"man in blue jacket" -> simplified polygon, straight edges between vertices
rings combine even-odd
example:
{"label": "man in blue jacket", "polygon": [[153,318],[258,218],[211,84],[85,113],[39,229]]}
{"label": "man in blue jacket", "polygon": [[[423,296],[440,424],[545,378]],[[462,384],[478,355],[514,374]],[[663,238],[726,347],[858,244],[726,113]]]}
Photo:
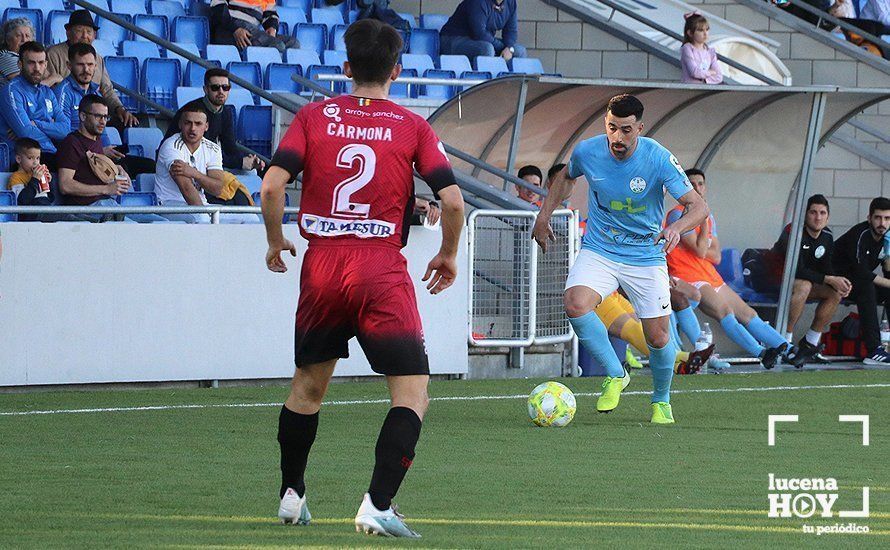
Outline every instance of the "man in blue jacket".
{"label": "man in blue jacket", "polygon": [[[517,0],[463,0],[440,31],[440,54],[464,55],[471,59],[480,56],[501,56],[508,62],[514,57],[526,57],[526,48],[516,43],[518,34]],[[494,36],[501,30],[501,39]]]}
{"label": "man in blue jacket", "polygon": [[18,138],[27,137],[35,140],[40,144],[42,152],[42,160],[52,171],[56,171],[56,143],[65,138],[70,131],[70,121],[62,109],[58,107],[57,98],[51,88],[40,83],[47,73],[47,57],[45,48],[42,44],[33,41],[24,43],[19,49],[21,74],[12,80],[9,85],[0,92],[0,137],[14,150],[14,141]]}

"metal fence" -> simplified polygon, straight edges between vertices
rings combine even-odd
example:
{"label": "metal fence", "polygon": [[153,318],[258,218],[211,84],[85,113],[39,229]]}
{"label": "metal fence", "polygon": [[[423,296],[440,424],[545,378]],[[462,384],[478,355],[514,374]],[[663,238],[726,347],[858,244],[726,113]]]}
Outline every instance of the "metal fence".
{"label": "metal fence", "polygon": [[571,210],[558,210],[553,214],[551,223],[556,239],[543,255],[530,237],[537,213],[528,211],[476,210],[470,216],[468,222],[468,236],[470,244],[469,261],[472,271],[470,286],[469,343],[475,346],[494,346],[525,347],[534,344],[550,344],[570,341],[572,332],[564,313],[562,295],[568,270],[576,255],[577,243],[577,218]]}

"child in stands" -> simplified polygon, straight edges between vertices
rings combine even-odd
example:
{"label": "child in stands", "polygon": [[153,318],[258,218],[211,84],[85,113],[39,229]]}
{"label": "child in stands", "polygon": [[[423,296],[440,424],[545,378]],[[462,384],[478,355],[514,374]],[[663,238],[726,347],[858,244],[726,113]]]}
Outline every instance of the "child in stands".
{"label": "child in stands", "polygon": [[682,82],[687,83],[712,84],[719,84],[723,83],[723,76],[717,58],[716,50],[707,44],[709,33],[709,24],[706,18],[697,12],[685,13],[685,23],[683,35],[683,43],[681,47],[681,60]]}

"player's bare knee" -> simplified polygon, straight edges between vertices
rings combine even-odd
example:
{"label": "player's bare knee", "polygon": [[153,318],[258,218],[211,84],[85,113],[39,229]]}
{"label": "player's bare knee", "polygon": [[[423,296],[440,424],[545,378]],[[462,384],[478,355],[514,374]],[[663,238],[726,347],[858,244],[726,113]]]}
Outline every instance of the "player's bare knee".
{"label": "player's bare knee", "polygon": [[792,290],[792,294],[793,298],[804,299],[808,296],[812,289],[812,284],[810,281],[798,279],[795,279]]}
{"label": "player's bare knee", "polygon": [[665,347],[670,341],[669,335],[667,331],[658,330],[656,331],[651,331],[646,336],[647,343],[652,347],[658,349]]}
{"label": "player's bare knee", "polygon": [[570,318],[575,318],[583,316],[595,309],[593,300],[581,293],[568,291],[564,296],[564,305],[566,314]]}
{"label": "player's bare knee", "polygon": [[672,308],[675,310],[681,310],[685,309],[690,306],[689,301],[685,295],[681,293],[672,290],[670,296]]}

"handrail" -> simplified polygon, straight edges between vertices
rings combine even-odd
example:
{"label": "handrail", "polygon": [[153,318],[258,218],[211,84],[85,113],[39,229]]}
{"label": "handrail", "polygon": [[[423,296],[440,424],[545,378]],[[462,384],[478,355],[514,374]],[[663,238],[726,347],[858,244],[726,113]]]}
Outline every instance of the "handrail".
{"label": "handrail", "polygon": [[[434,85],[465,86],[473,86],[488,81],[480,79],[467,79],[453,78],[455,79],[401,76],[392,82],[403,84]],[[353,79],[343,74],[320,74],[316,76],[316,80],[321,81],[347,82]]]}
{"label": "handrail", "polygon": [[[115,14],[84,0],[69,0],[74,4],[95,13],[108,20],[141,36],[158,45],[208,69],[217,67],[207,60],[197,56],[173,43],[148,32],[119,17]],[[234,75],[230,75],[230,80],[250,91],[254,94],[267,100],[273,104],[294,113],[306,102],[299,105],[293,102],[270,93]]]}
{"label": "handrail", "polygon": [[[815,24],[815,28],[819,30],[825,30],[820,28],[820,24],[823,19],[841,28],[855,33],[870,41],[875,43],[881,47],[887,49],[890,53],[890,43],[877,36],[870,33],[836,17],[826,12],[812,6],[800,0],[787,0],[787,2],[819,18]],[[780,7],[772,6],[776,9],[785,12]]]}

